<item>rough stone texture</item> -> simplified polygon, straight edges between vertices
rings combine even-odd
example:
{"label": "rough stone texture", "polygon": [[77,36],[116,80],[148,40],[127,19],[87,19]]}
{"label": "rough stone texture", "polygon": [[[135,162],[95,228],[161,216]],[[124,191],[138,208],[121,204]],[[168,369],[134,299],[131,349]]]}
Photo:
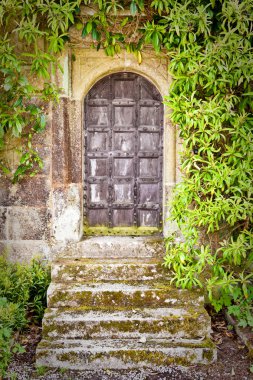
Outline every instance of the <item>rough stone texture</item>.
{"label": "rough stone texture", "polygon": [[38,144],[37,146],[36,144],[36,150],[43,161],[43,165],[44,165],[41,171],[41,174],[49,176],[51,173],[51,165],[52,161],[51,152],[51,144],[47,146],[48,145],[42,145]]}
{"label": "rough stone texture", "polygon": [[0,243],[0,250],[1,254],[4,251],[8,253],[8,258],[13,261],[24,262],[29,262],[32,257],[39,257],[48,261],[50,258],[51,248],[49,244],[44,240],[17,240],[19,241],[11,240],[2,240]]}
{"label": "rough stone texture", "polygon": [[81,189],[79,185],[74,184],[70,184],[70,185],[63,187],[58,188],[54,190],[53,195],[53,234],[54,238],[58,241],[78,241],[81,236],[82,205],[81,196]]}
{"label": "rough stone texture", "polygon": [[93,307],[97,309],[102,305],[111,305],[116,308],[121,307],[125,307],[142,308],[146,306],[150,307],[154,307],[159,303],[160,307],[183,306],[189,306],[193,307],[198,305],[202,301],[203,303],[203,297],[198,297],[198,291],[191,292],[186,290],[179,290],[169,286],[166,282],[158,283],[153,283],[145,285],[141,284],[121,282],[97,283],[79,284],[74,283],[66,284],[65,283],[57,284],[51,283],[48,289],[48,307]]}
{"label": "rough stone texture", "polygon": [[47,208],[37,208],[24,206],[22,207],[13,207],[9,209],[8,216],[8,240],[42,240],[46,238],[47,220]]}
{"label": "rough stone texture", "polygon": [[48,177],[43,175],[38,175],[30,179],[29,177],[16,184],[12,184],[8,179],[1,179],[0,184],[0,206],[33,206],[35,207],[46,206],[49,198],[50,190],[50,181]]}
{"label": "rough stone texture", "polygon": [[0,207],[0,240],[4,240],[7,239],[7,208],[4,207]]}
{"label": "rough stone texture", "polygon": [[88,339],[110,338],[111,339],[130,339],[134,338],[139,339],[143,333],[146,339],[168,339],[174,342],[192,342],[199,343],[199,340],[210,333],[209,318],[206,314],[202,312],[201,308],[194,311],[174,307],[172,308],[162,308],[150,309],[146,308],[126,311],[118,310],[114,311],[108,310],[85,310],[70,308],[61,312],[56,309],[48,309],[44,319],[43,328],[44,338],[60,340],[61,339],[81,339],[85,337]]}
{"label": "rough stone texture", "polygon": [[69,103],[69,127],[68,131],[69,137],[69,143],[68,166],[68,174],[69,182],[74,183],[82,183],[83,171],[82,172],[83,152],[83,122],[82,117],[83,117],[82,113],[83,103],[78,100],[71,100]]}
{"label": "rough stone texture", "polygon": [[119,278],[126,281],[144,281],[160,279],[163,272],[163,279],[169,282],[171,278],[168,270],[163,267],[158,259],[143,259],[139,260],[135,259],[121,259],[120,263],[113,259],[96,259],[96,261],[89,259],[76,258],[75,260],[67,259],[61,259],[54,262],[51,274],[52,281],[56,283],[62,282],[66,283],[75,281],[82,282],[92,281],[95,277],[99,281],[115,281]]}
{"label": "rough stone texture", "polygon": [[80,370],[115,369],[130,369],[146,367],[151,367],[154,365],[168,365],[173,363],[187,365],[198,363],[208,364],[215,359],[212,348],[206,347],[206,343],[210,345],[210,342],[203,342],[193,348],[191,343],[187,348],[187,343],[180,344],[164,341],[151,340],[147,342],[118,340],[95,340],[91,341],[80,340],[56,341],[54,340],[45,344],[41,343],[37,352],[37,364],[49,367],[64,368]]}
{"label": "rough stone texture", "polygon": [[104,236],[100,237],[88,237],[79,242],[70,244],[62,247],[58,246],[54,250],[54,257],[78,259],[79,258],[131,258],[155,258],[164,255],[164,240],[160,237],[131,237]]}
{"label": "rough stone texture", "polygon": [[[177,289],[169,285],[169,272],[166,279],[160,261],[147,255],[153,242],[154,253],[158,251],[161,242],[146,238],[103,237],[86,239],[85,244],[77,243],[74,250],[69,249],[62,252],[52,264],[52,281],[48,290],[48,308],[43,320],[43,338],[37,348],[37,364],[52,367],[87,370],[94,370],[98,368],[123,369],[177,363],[184,365],[195,363],[207,363],[216,360],[216,351],[210,339],[210,319],[204,308],[204,298],[200,292]],[[101,258],[85,259],[86,254],[93,258],[99,254]],[[134,255],[142,252],[139,259]]]}
{"label": "rough stone texture", "polygon": [[4,206],[8,205],[8,201],[9,197],[11,184],[9,180],[6,178],[4,178],[0,177],[0,206]]}
{"label": "rough stone texture", "polygon": [[11,206],[33,206],[35,207],[46,206],[49,199],[50,191],[50,181],[48,177],[43,175],[39,175],[32,178],[27,178],[23,180],[19,183],[13,185],[9,187],[9,194],[6,205]]}
{"label": "rough stone texture", "polygon": [[69,143],[68,138],[67,130],[69,121],[68,114],[69,103],[67,98],[61,98],[59,104],[53,109],[52,128],[52,144],[53,148],[52,153],[52,172],[53,184],[58,184],[65,185],[68,181],[68,169],[67,152]]}

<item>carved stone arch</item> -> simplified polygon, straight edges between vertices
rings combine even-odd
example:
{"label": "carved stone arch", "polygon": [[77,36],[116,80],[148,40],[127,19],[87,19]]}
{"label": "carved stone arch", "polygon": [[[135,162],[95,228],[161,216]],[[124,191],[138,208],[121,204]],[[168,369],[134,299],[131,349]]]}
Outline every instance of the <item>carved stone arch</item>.
{"label": "carved stone arch", "polygon": [[88,92],[97,81],[108,75],[120,72],[131,72],[142,76],[151,82],[157,89],[164,98],[168,94],[169,88],[172,80],[165,68],[167,64],[161,64],[159,59],[155,59],[156,66],[154,63],[152,58],[147,57],[147,60],[140,65],[136,62],[134,55],[128,55],[128,59],[119,57],[115,59],[108,60],[109,57],[103,56],[103,59],[100,55],[100,60],[105,62],[101,62],[96,65],[89,65],[89,59],[81,56],[77,55],[72,67],[73,72],[72,87],[72,98],[83,100]]}

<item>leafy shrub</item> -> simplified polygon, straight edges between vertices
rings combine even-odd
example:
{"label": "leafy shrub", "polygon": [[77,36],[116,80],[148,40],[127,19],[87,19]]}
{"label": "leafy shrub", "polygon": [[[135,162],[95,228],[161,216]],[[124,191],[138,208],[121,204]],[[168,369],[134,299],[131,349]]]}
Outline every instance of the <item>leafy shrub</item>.
{"label": "leafy shrub", "polygon": [[171,120],[178,126],[179,134],[183,144],[181,165],[183,176],[181,183],[176,187],[171,208],[171,219],[176,222],[182,235],[172,235],[167,241],[167,252],[164,263],[175,272],[174,281],[176,285],[190,288],[194,286],[205,287],[211,303],[218,312],[223,306],[229,307],[229,311],[238,317],[242,324],[252,324],[253,260],[253,195],[252,191],[253,175],[253,120],[252,107],[253,83],[252,48],[253,4],[251,0],[235,1],[226,0],[221,2],[215,1],[201,5],[195,9],[193,2],[177,3],[174,10],[177,15],[177,24],[173,27],[178,38],[171,41],[175,51],[167,53],[172,57],[169,69],[175,79],[171,87],[170,94],[167,98],[167,104],[172,109]]}
{"label": "leafy shrub", "polygon": [[6,369],[13,353],[18,352],[24,352],[21,346],[17,343],[13,337],[13,333],[24,328],[30,323],[40,323],[46,306],[46,291],[50,281],[49,267],[45,265],[38,259],[34,259],[30,265],[8,262],[7,255],[3,254],[0,258],[0,377],[6,373]]}
{"label": "leafy shrub", "polygon": [[26,326],[28,321],[27,322],[26,311],[24,307],[24,306],[17,303],[9,302],[6,297],[1,297],[0,300],[0,325],[4,326],[7,328],[17,330],[17,329],[21,329]]}

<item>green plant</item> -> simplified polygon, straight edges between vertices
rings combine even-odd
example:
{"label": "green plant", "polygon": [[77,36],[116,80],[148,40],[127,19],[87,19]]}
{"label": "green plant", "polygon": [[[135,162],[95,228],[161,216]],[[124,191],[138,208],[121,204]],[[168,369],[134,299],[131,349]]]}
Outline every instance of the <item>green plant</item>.
{"label": "green plant", "polygon": [[21,305],[17,303],[9,302],[6,297],[1,297],[0,300],[0,325],[2,325],[10,329],[21,329],[27,325],[26,311],[22,304]]}
{"label": "green plant", "polygon": [[19,344],[15,342],[13,338],[12,337],[12,329],[11,329],[7,327],[3,327],[1,323],[0,326],[0,376],[4,376],[10,360],[13,353],[21,353],[25,352],[24,348]]}
{"label": "green plant", "polygon": [[45,366],[38,366],[36,367],[36,371],[38,375],[39,376],[44,376],[48,370],[49,369]]}
{"label": "green plant", "polygon": [[0,255],[0,376],[6,375],[6,369],[13,353],[20,353],[24,352],[23,347],[18,344],[13,337],[14,332],[25,328],[30,323],[40,323],[46,304],[46,291],[50,281],[49,268],[38,259],[34,259],[30,265],[9,262],[6,254]]}
{"label": "green plant", "polygon": [[167,251],[164,264],[175,271],[174,282],[179,286],[190,288],[196,286],[205,288],[211,303],[217,311],[224,306],[239,319],[240,323],[252,325],[252,302],[253,280],[252,268],[253,256],[253,199],[252,195],[253,167],[253,118],[252,111],[253,69],[251,64],[253,56],[252,46],[253,2],[247,0],[238,2],[229,0],[222,2],[203,3],[194,10],[190,2],[174,7],[182,10],[181,14],[177,11],[177,24],[170,29],[178,39],[168,39],[168,44],[174,44],[174,51],[170,51],[171,61],[169,69],[175,79],[166,102],[172,110],[171,119],[178,126],[183,145],[181,165],[183,176],[182,182],[176,187],[171,208],[171,219],[177,222],[181,235],[171,237],[166,241]]}
{"label": "green plant", "polygon": [[[50,79],[57,68],[61,68],[58,63],[57,54],[63,49],[67,36],[66,32],[74,20],[74,13],[81,1],[40,1],[2,0],[0,7],[0,33],[2,37],[0,41],[0,86],[1,90],[0,107],[0,172],[10,176],[15,183],[26,175],[34,176],[43,166],[43,162],[33,144],[34,135],[43,132],[46,126],[46,111],[48,102],[58,100],[59,90]],[[13,164],[9,157],[12,150],[16,151],[17,162]],[[38,85],[32,84],[36,77]],[[45,50],[46,43],[49,48]]]}

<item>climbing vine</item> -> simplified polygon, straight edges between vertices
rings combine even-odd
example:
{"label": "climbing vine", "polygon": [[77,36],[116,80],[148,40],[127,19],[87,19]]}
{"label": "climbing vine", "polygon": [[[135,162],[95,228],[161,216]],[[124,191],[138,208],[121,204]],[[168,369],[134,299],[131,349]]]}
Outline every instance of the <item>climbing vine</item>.
{"label": "climbing vine", "polygon": [[[179,133],[182,143],[181,163],[182,181],[176,187],[171,208],[171,219],[177,223],[180,234],[175,233],[166,240],[167,251],[164,263],[175,272],[174,280],[177,286],[188,287],[205,287],[211,302],[217,310],[224,306],[241,319],[241,323],[253,325],[252,312],[253,288],[252,284],[253,252],[252,214],[253,210],[252,184],[253,176],[253,118],[252,114],[253,56],[252,52],[253,30],[253,0],[150,0],[2,0],[0,7],[0,84],[1,88],[0,109],[0,170],[17,181],[26,174],[33,175],[41,168],[42,162],[33,143],[34,136],[46,127],[46,105],[50,100],[57,101],[60,92],[51,79],[55,70],[59,69],[58,56],[69,39],[69,28],[73,25],[80,32],[84,44],[89,44],[98,50],[103,49],[107,55],[113,56],[123,49],[135,54],[140,65],[142,61],[142,52],[146,45],[152,45],[157,54],[168,55],[170,62],[168,68],[174,80],[168,96],[165,100],[172,112],[170,116]],[[13,143],[19,155],[19,163],[15,169],[9,167],[7,157]],[[34,85],[34,77],[41,79],[39,87]]]}

